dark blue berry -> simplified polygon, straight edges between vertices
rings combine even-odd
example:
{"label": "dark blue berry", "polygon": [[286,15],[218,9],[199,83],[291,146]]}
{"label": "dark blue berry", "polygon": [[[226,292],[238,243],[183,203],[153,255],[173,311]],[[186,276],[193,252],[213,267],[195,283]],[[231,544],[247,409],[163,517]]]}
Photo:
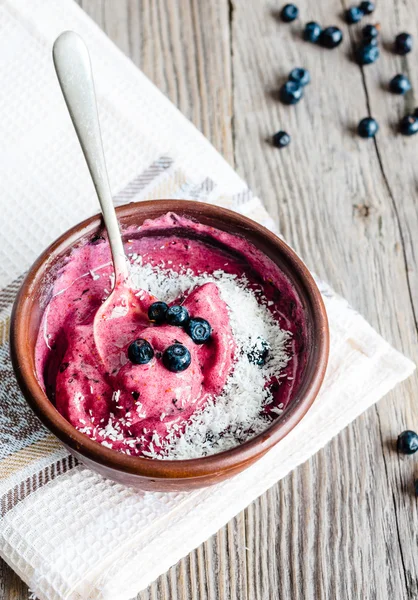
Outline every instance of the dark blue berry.
{"label": "dark blue berry", "polygon": [[189,367],[191,363],[191,355],[188,349],[183,345],[179,343],[175,343],[167,348],[166,349],[163,354],[162,360],[164,365],[169,371],[174,372],[179,372],[183,371]]}
{"label": "dark blue berry", "polygon": [[379,58],[380,52],[378,46],[371,43],[366,43],[368,44],[362,45],[358,48],[356,56],[358,64],[363,65],[371,64],[375,62]]}
{"label": "dark blue berry", "polygon": [[418,118],[418,108],[416,108],[414,112],[414,116]]}
{"label": "dark blue berry", "polygon": [[413,454],[418,451],[418,435],[413,431],[407,430],[403,432],[398,436],[397,445],[398,451],[404,454]]}
{"label": "dark blue berry", "polygon": [[279,94],[280,100],[285,104],[289,105],[296,104],[303,96],[303,87],[299,84],[295,82],[291,81],[287,81],[281,88]]}
{"label": "dark blue berry", "polygon": [[375,6],[374,2],[368,1],[362,1],[359,6],[360,10],[366,15],[368,15],[375,11]]}
{"label": "dark blue berry", "polygon": [[303,68],[294,68],[290,73],[288,78],[289,80],[299,84],[302,86],[305,86],[310,83],[310,74],[308,70]]}
{"label": "dark blue berry", "polygon": [[363,38],[360,42],[359,47],[358,45],[358,50],[359,52],[360,48],[364,48],[367,46],[369,47],[374,46],[374,47],[378,46],[378,44],[379,42],[377,37],[373,37],[371,38]]}
{"label": "dark blue berry", "polygon": [[411,34],[405,33],[400,33],[395,39],[395,52],[401,55],[405,55],[411,51],[413,46],[413,38]]}
{"label": "dark blue berry", "polygon": [[202,344],[208,341],[212,333],[212,329],[208,321],[202,318],[191,318],[188,323],[186,327],[186,331],[193,341],[197,344]]}
{"label": "dark blue berry", "polygon": [[358,7],[357,6],[353,6],[346,11],[345,15],[346,21],[348,24],[352,24],[357,23],[364,17],[364,12]]}
{"label": "dark blue berry", "polygon": [[399,127],[400,133],[406,136],[411,136],[418,133],[418,117],[414,115],[407,115],[402,118],[401,122]]}
{"label": "dark blue berry", "polygon": [[291,139],[290,135],[284,131],[280,131],[273,135],[272,140],[274,146],[278,148],[282,148],[286,146],[290,143]]}
{"label": "dark blue berry", "polygon": [[317,43],[320,37],[322,30],[321,26],[318,23],[314,22],[308,22],[305,26],[304,32],[303,33],[303,37],[305,41],[308,41],[312,43]]}
{"label": "dark blue berry", "polygon": [[415,494],[418,498],[418,479],[416,479],[414,483]]}
{"label": "dark blue berry", "polygon": [[402,95],[409,91],[412,87],[408,77],[402,74],[399,74],[392,78],[389,84],[389,88],[392,93],[398,94]]}
{"label": "dark blue berry", "polygon": [[189,314],[186,308],[180,305],[176,305],[168,308],[166,315],[166,322],[171,325],[178,326],[184,326],[188,322],[189,318]]}
{"label": "dark blue berry", "polygon": [[156,323],[156,324],[160,324],[164,322],[168,308],[168,306],[166,303],[157,301],[150,305],[148,312],[148,316],[149,320]]}
{"label": "dark blue berry", "polygon": [[319,40],[320,45],[326,48],[331,49],[335,48],[341,43],[343,39],[343,35],[341,30],[338,27],[332,26],[323,30],[320,35]]}
{"label": "dark blue berry", "polygon": [[298,16],[299,12],[298,8],[293,4],[287,4],[282,8],[281,13],[281,17],[282,21],[287,22],[291,22],[295,20]]}
{"label": "dark blue berry", "polygon": [[371,138],[375,136],[378,131],[379,126],[376,120],[370,117],[368,117],[361,120],[358,126],[358,133],[361,137],[366,138]]}
{"label": "dark blue berry", "polygon": [[268,355],[270,347],[268,343],[260,338],[258,338],[255,344],[247,354],[249,362],[257,365],[261,367],[265,365]]}
{"label": "dark blue berry", "polygon": [[379,33],[379,31],[377,27],[373,25],[369,24],[362,29],[362,35],[364,39],[369,40],[373,39],[378,37]]}
{"label": "dark blue berry", "polygon": [[139,338],[130,344],[128,348],[128,357],[131,362],[135,364],[146,364],[151,361],[154,355],[153,347],[145,339]]}

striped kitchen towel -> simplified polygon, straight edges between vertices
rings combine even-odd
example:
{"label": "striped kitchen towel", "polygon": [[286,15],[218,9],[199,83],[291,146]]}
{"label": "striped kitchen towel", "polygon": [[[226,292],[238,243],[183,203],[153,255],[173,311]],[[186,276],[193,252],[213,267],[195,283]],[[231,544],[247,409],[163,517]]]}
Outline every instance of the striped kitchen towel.
{"label": "striped kitchen towel", "polygon": [[[78,464],[28,409],[15,383],[8,352],[8,325],[12,303],[26,270],[44,247],[71,225],[98,211],[97,201],[52,67],[51,52],[52,42],[62,30],[73,29],[85,39],[91,52],[109,173],[116,204],[151,198],[188,198],[211,202],[236,210],[275,230],[275,225],[260,202],[210,144],[70,0],[3,0],[0,4],[0,71],[2,90],[1,140],[5,140],[0,161],[1,251],[0,276],[0,554],[42,600],[127,600],[203,541],[288,472],[316,452],[339,431],[413,371],[414,365],[391,347],[368,324],[325,284],[319,282],[327,308],[331,331],[331,355],[326,380],[313,408],[292,433],[247,471],[212,488],[186,493],[142,493],[106,480]],[[294,441],[301,434],[308,442],[302,446]]]}

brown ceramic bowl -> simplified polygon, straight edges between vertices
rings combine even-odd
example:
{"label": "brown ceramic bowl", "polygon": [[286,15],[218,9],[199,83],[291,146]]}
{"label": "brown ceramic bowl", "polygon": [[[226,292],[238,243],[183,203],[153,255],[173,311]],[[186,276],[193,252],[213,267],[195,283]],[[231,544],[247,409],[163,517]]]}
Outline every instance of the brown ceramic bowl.
{"label": "brown ceramic bowl", "polygon": [[288,433],[303,417],[314,401],[323,380],[328,360],[329,336],[327,317],[320,293],[309,271],[293,251],[281,240],[269,231],[251,220],[233,212],[203,203],[178,200],[159,200],[128,204],[116,210],[122,226],[139,225],[146,219],[158,217],[170,211],[186,216],[211,226],[245,237],[275,262],[291,281],[302,302],[307,322],[307,359],[299,387],[280,419],[274,422],[266,431],[240,446],[218,454],[198,459],[174,461],[163,461],[128,456],[104,447],[78,431],[58,412],[39,385],[35,372],[34,350],[42,314],[41,301],[45,301],[45,294],[58,263],[76,242],[99,231],[103,227],[100,215],[90,218],[66,232],[41,255],[30,270],[22,286],[14,305],[11,322],[11,356],[17,380],[28,403],[47,428],[61,440],[71,453],[87,466],[112,480],[142,489],[161,490],[187,490],[212,484],[232,476],[255,462]]}

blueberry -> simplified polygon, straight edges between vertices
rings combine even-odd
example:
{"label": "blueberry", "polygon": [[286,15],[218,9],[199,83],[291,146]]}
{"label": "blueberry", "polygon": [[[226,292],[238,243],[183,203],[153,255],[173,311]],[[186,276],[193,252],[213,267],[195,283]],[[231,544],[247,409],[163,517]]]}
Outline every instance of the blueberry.
{"label": "blueberry", "polygon": [[272,140],[273,145],[278,148],[282,148],[286,146],[290,143],[291,139],[290,135],[284,131],[280,131],[273,135]]}
{"label": "blueberry", "polygon": [[369,40],[373,39],[378,37],[379,33],[379,32],[378,28],[374,25],[368,24],[362,30],[362,35],[364,39]]}
{"label": "blueberry", "polygon": [[411,34],[405,33],[400,33],[395,39],[395,44],[394,48],[396,53],[401,55],[405,55],[411,51],[413,46],[413,38]]}
{"label": "blueberry", "polygon": [[188,323],[186,327],[186,331],[193,341],[197,344],[202,344],[206,342],[211,337],[212,329],[208,321],[202,318],[191,318]]}
{"label": "blueberry", "polygon": [[355,6],[353,6],[346,11],[345,16],[346,21],[348,24],[352,24],[357,23],[364,17],[364,13],[359,7]]}
{"label": "blueberry", "polygon": [[411,136],[418,133],[418,116],[412,115],[407,115],[402,118],[401,122],[399,127],[400,133],[406,136]]}
{"label": "blueberry", "polygon": [[298,8],[293,4],[287,4],[282,8],[281,13],[281,17],[282,21],[287,22],[291,22],[295,20],[298,16],[299,12]]}
{"label": "blueberry", "polygon": [[368,117],[361,120],[358,126],[357,130],[359,135],[364,138],[373,138],[376,134],[378,132],[379,126],[376,120],[370,117]]}
{"label": "blueberry", "polygon": [[371,64],[375,62],[379,58],[380,52],[378,46],[370,43],[360,46],[357,51],[356,56],[358,64],[363,65]]}
{"label": "blueberry", "polygon": [[268,343],[264,340],[258,337],[255,344],[247,354],[249,362],[257,365],[261,367],[265,365],[268,355],[270,347]]}
{"label": "blueberry", "polygon": [[189,314],[186,308],[180,305],[176,305],[168,308],[166,315],[166,320],[168,324],[176,326],[184,326],[188,322],[189,318]]}
{"label": "blueberry", "polygon": [[389,84],[389,88],[392,93],[398,94],[402,95],[409,91],[412,87],[408,77],[402,74],[399,74],[392,78]]}
{"label": "blueberry", "polygon": [[368,1],[362,1],[359,6],[360,10],[366,15],[368,15],[375,11],[375,6],[374,2]]}
{"label": "blueberry", "polygon": [[418,118],[418,108],[416,108],[414,112],[414,116]]}
{"label": "blueberry", "polygon": [[135,364],[146,364],[152,360],[154,353],[152,346],[145,339],[139,338],[131,343],[128,348],[128,357],[131,362]]}
{"label": "blueberry", "polygon": [[379,42],[377,37],[373,37],[369,38],[363,38],[360,42],[358,48],[358,52],[361,48],[365,48],[366,46],[370,47],[375,46],[373,47],[377,47]]}
{"label": "blueberry", "polygon": [[160,324],[164,322],[168,308],[167,304],[163,302],[155,302],[151,304],[148,310],[148,316],[149,320],[156,323],[156,324]]}
{"label": "blueberry", "polygon": [[162,360],[164,365],[169,371],[174,372],[179,372],[183,371],[189,367],[191,363],[191,355],[188,349],[183,345],[179,343],[174,343],[176,344],[171,345],[164,351]]}
{"label": "blueberry", "polygon": [[416,479],[414,483],[415,494],[418,498],[418,479]]}
{"label": "blueberry", "polygon": [[398,436],[397,447],[398,451],[404,454],[413,454],[418,451],[418,434],[413,431],[407,430],[403,432]]}
{"label": "blueberry", "polygon": [[285,104],[289,105],[296,104],[303,96],[303,87],[299,84],[293,81],[287,81],[281,88],[279,94],[280,100]]}
{"label": "blueberry", "polygon": [[308,42],[314,43],[318,42],[319,38],[321,34],[322,30],[321,26],[318,23],[314,22],[308,22],[305,26],[305,28],[303,33],[303,37],[305,41],[310,41]]}
{"label": "blueberry", "polygon": [[310,74],[308,70],[303,68],[294,68],[290,73],[288,78],[289,80],[299,84],[304,87],[305,86],[310,83]]}
{"label": "blueberry", "polygon": [[324,48],[332,49],[336,47],[341,43],[343,39],[343,35],[341,30],[338,27],[332,26],[323,30],[319,38],[319,42],[321,46],[326,47]]}

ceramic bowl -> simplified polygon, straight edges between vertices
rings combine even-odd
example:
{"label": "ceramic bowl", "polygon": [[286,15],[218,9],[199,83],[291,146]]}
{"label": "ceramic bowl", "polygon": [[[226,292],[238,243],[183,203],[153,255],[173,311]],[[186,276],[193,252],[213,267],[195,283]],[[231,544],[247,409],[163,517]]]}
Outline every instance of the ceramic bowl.
{"label": "ceramic bowl", "polygon": [[145,219],[158,217],[170,211],[246,238],[277,264],[292,283],[302,303],[307,325],[306,362],[299,386],[281,417],[262,433],[238,447],[213,455],[197,459],[164,461],[128,456],[104,447],[78,431],[59,413],[41,388],[35,373],[35,346],[48,288],[57,266],[74,244],[99,232],[103,227],[100,215],[89,218],[66,232],[43,253],[30,269],[15,301],[11,321],[11,356],[17,380],[27,402],[44,424],[67,448],[83,464],[106,477],[124,484],[146,490],[188,490],[213,484],[236,474],[255,462],[292,430],[304,416],[316,398],[325,374],[329,348],[329,333],[326,313],[320,292],[307,268],[287,244],[265,228],[249,219],[234,212],[204,203],[179,200],[156,200],[129,204],[116,209],[122,228],[142,224]]}

